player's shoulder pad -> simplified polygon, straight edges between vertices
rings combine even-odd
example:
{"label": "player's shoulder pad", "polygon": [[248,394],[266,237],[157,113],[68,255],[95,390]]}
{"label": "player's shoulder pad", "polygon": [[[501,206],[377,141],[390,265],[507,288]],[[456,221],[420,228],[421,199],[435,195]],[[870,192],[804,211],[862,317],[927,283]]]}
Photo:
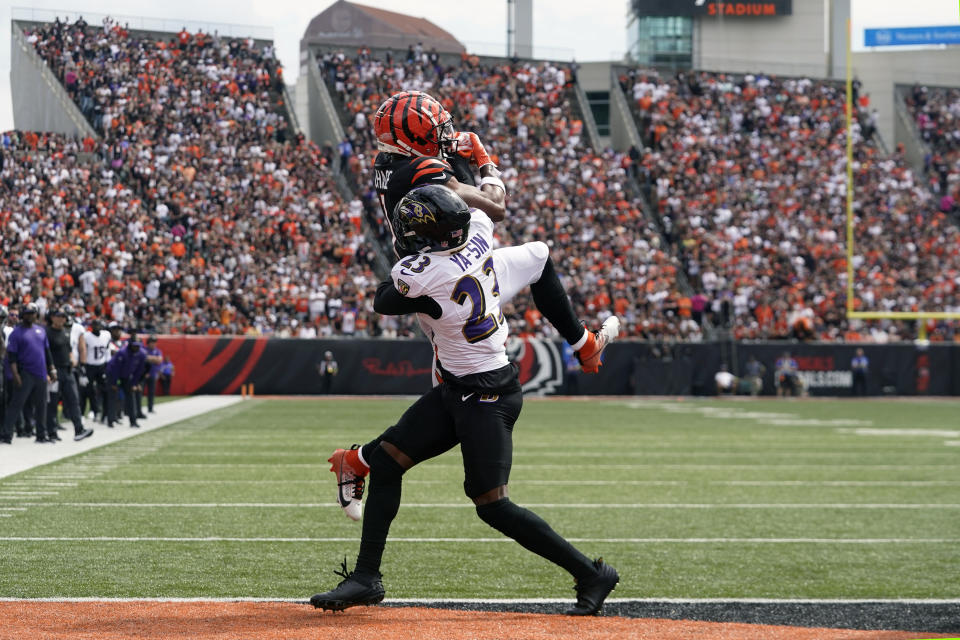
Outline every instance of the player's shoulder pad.
{"label": "player's shoulder pad", "polygon": [[[395,264],[391,271],[391,278],[395,287],[404,297],[413,298],[423,295],[424,285],[422,278],[418,278],[418,273],[414,273],[408,266],[404,264],[404,260],[410,260],[409,257]],[[421,263],[423,259],[417,258]],[[428,260],[427,256],[423,256]]]}
{"label": "player's shoulder pad", "polygon": [[391,182],[402,181],[398,186],[407,188],[427,184],[446,184],[454,175],[451,166],[441,158],[435,157],[411,158],[402,170],[394,172],[391,177]]}
{"label": "player's shoulder pad", "polygon": [[470,233],[472,234],[478,231],[482,231],[489,235],[492,235],[494,227],[494,222],[490,219],[488,215],[479,209],[473,208],[471,210]]}

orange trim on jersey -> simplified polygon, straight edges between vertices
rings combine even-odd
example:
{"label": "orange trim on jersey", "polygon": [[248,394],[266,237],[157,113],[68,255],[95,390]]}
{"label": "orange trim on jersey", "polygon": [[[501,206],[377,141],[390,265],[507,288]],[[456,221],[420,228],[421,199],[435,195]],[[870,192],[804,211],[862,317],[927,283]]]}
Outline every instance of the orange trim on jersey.
{"label": "orange trim on jersey", "polygon": [[432,166],[421,170],[414,174],[411,180],[411,184],[416,184],[419,178],[424,175],[435,174],[442,174],[446,169],[443,167]]}

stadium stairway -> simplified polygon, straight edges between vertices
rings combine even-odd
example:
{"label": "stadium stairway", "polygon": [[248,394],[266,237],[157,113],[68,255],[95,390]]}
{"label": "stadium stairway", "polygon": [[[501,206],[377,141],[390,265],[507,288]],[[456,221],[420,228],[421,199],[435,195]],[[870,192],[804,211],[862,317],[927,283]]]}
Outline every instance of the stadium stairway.
{"label": "stadium stairway", "polygon": [[[677,258],[682,267],[677,273],[677,286],[684,295],[690,298],[694,293],[678,245],[670,241],[663,221],[657,209],[653,207],[650,199],[651,187],[650,183],[642,184],[635,172],[628,172],[628,191],[640,200],[644,215],[658,231],[663,247]],[[640,133],[635,116],[617,79],[617,70],[614,66],[611,70],[611,90],[610,94],[611,114],[611,127],[614,139],[621,139],[642,151],[646,146]],[[723,338],[705,316],[702,323],[705,339],[710,340]]]}
{"label": "stadium stairway", "polygon": [[12,40],[11,78],[13,110],[19,130],[54,132],[82,138],[90,137],[99,142],[101,138],[99,134],[84,116],[56,75],[28,41],[23,31],[24,27],[34,24],[13,20],[11,30]]}

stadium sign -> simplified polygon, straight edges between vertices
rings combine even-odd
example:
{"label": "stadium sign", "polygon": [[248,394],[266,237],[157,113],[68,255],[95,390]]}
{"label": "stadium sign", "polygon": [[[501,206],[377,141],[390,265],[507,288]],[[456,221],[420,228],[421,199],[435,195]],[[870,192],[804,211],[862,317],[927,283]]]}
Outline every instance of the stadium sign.
{"label": "stadium sign", "polygon": [[792,15],[792,0],[767,0],[763,1],[737,0],[724,1],[720,0],[632,0],[632,9],[637,16],[695,16],[743,18],[771,17]]}
{"label": "stadium sign", "polygon": [[897,28],[870,28],[864,30],[864,45],[868,47],[958,45],[960,45],[960,26],[952,26],[919,27]]}

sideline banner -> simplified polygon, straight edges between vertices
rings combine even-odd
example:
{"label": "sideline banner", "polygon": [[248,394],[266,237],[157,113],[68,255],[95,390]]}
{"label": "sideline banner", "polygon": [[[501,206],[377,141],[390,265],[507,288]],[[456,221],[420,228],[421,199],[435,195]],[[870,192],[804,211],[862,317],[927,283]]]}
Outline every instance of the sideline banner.
{"label": "sideline banner", "polygon": [[[725,363],[736,376],[743,376],[751,355],[765,367],[763,395],[773,395],[775,363],[787,350],[796,361],[810,396],[851,396],[854,382],[850,362],[860,346],[869,360],[867,395],[960,395],[960,345],[932,345],[922,349],[910,343],[892,345],[765,342],[761,343],[680,343],[671,345],[626,341],[614,343],[606,352],[599,374],[589,375],[566,370],[560,342],[535,338],[511,338],[507,344],[508,356],[517,364],[525,395],[585,394],[594,395],[714,395],[714,376]],[[176,367],[170,391],[176,395],[205,394],[240,394],[242,385],[253,384],[256,395],[313,395],[321,392],[321,379],[318,368],[325,351],[331,351],[340,368],[329,393],[371,395],[419,395],[431,387],[432,347],[424,340],[344,339],[312,340],[201,336],[159,336],[158,346]]]}

